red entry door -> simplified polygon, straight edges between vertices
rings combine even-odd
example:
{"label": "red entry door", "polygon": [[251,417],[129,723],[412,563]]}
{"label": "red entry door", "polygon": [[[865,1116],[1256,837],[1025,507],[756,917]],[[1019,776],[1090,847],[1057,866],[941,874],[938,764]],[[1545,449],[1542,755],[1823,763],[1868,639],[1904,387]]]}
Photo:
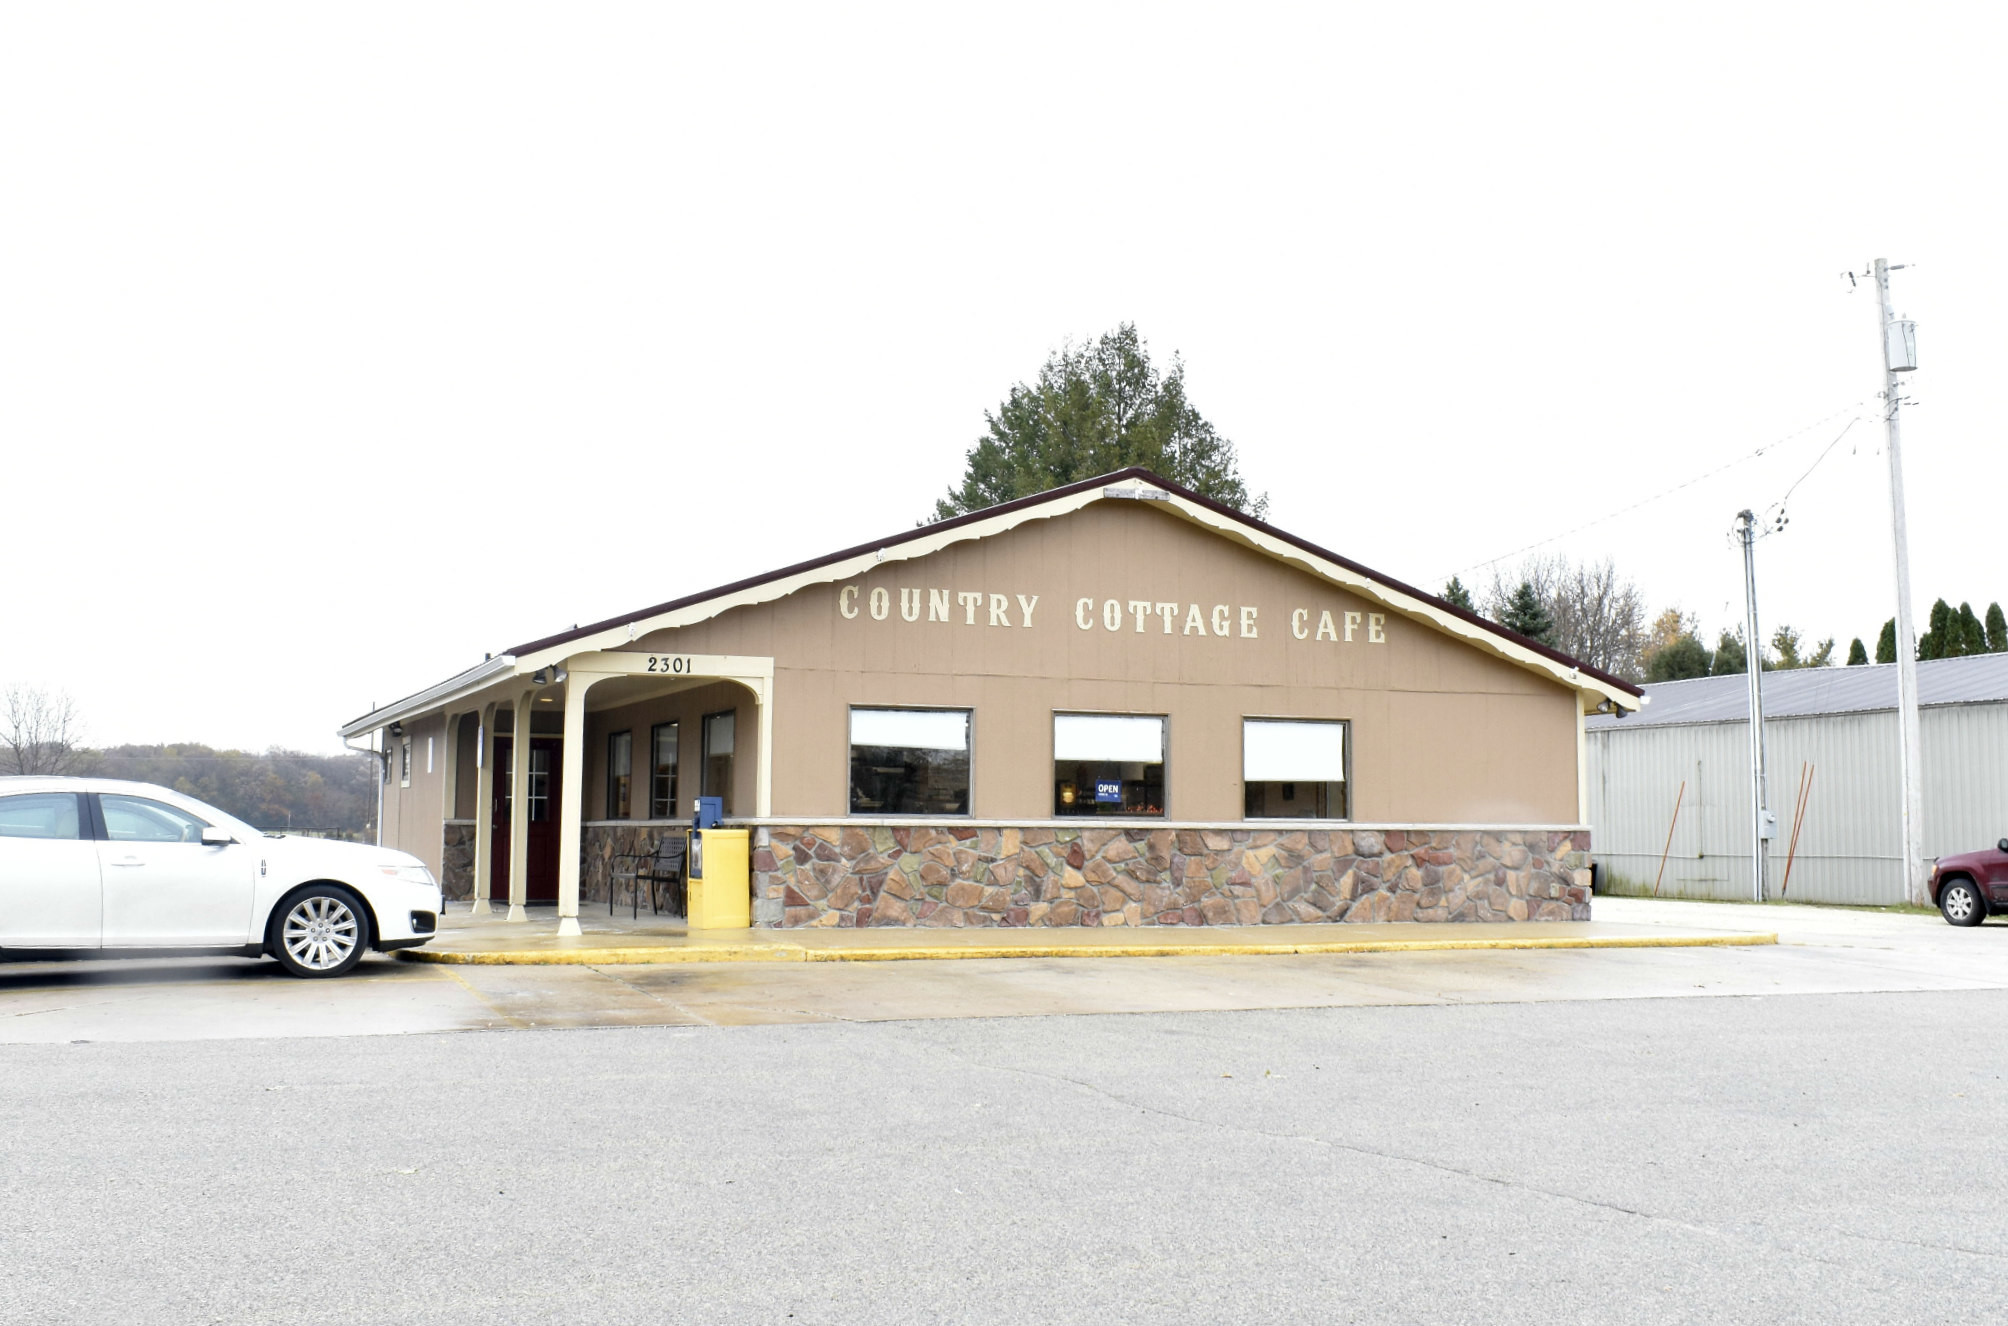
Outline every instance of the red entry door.
{"label": "red entry door", "polygon": [[[526,884],[526,903],[556,903],[557,897],[559,822],[562,780],[562,742],[556,738],[531,738],[528,808],[529,815]],[[512,794],[513,742],[510,737],[498,737],[495,752],[496,768],[492,850],[495,863],[492,895],[496,901],[507,902],[510,861],[511,821],[516,808]]]}

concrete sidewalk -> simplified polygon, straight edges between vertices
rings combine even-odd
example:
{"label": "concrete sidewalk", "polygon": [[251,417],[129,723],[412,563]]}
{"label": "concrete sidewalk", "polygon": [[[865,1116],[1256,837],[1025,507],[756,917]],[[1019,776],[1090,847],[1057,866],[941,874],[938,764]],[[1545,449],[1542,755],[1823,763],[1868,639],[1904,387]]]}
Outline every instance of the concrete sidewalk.
{"label": "concrete sidewalk", "polygon": [[872,962],[910,960],[1220,956],[1438,951],[1747,946],[1776,944],[1776,933],[1597,922],[1541,922],[1446,924],[1396,923],[1184,928],[1171,927],[1072,929],[756,929],[689,932],[679,921],[583,917],[584,935],[560,938],[548,913],[520,923],[460,913],[443,917],[440,933],[429,945],[399,953],[405,961],[492,965],[589,965],[781,962]]}

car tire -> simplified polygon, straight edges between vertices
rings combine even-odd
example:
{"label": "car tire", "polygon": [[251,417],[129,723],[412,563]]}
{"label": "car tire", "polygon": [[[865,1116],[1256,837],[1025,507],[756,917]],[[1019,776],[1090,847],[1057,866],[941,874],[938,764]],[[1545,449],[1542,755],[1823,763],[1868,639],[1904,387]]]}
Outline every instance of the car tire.
{"label": "car tire", "polygon": [[354,891],[337,884],[312,884],[292,892],[274,909],[266,947],[284,970],[295,977],[314,978],[340,976],[354,969],[370,946],[372,937],[369,913]]}
{"label": "car tire", "polygon": [[1978,926],[1985,917],[1987,910],[1976,884],[1962,877],[1957,877],[1946,882],[1940,891],[1939,906],[1942,914],[1949,924],[1962,927]]}

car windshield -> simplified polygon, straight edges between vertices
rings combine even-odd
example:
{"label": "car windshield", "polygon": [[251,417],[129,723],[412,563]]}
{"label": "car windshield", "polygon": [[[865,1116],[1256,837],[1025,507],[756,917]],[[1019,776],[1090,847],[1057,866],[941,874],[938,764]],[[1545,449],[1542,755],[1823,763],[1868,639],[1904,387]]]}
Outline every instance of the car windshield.
{"label": "car windshield", "polygon": [[247,842],[265,836],[256,828],[201,801],[175,792],[169,796],[158,796],[159,800],[190,812],[209,824],[228,830],[234,837]]}

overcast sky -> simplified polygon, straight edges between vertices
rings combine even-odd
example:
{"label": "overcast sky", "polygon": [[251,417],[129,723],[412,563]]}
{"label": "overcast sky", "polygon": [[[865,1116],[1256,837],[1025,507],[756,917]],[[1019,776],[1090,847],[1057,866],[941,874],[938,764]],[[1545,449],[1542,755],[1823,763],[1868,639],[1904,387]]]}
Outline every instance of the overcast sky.
{"label": "overcast sky", "polygon": [[[1904,436],[1919,617],[1934,597],[2007,600],[2002,26],[1983,6],[1518,7],[1318,6],[451,6],[9,5],[0,25],[0,679],[69,690],[98,742],[181,740],[333,750],[337,724],[520,641],[910,527],[956,477],[985,412],[1059,345],[1134,320],[1160,357],[1184,354],[1193,401],[1230,438],[1277,525],[1426,587],[1522,548],[1617,560],[1654,603],[1695,612],[1708,634],[1742,617],[1734,512],[1774,504],[1852,418],[1864,417],[1792,496],[1789,528],[1758,546],[1762,614],[1816,636],[1873,638],[1894,605],[1873,292],[1848,293],[1842,272],[1886,255],[1921,349]],[[1767,456],[1601,521],[1784,437]]]}

